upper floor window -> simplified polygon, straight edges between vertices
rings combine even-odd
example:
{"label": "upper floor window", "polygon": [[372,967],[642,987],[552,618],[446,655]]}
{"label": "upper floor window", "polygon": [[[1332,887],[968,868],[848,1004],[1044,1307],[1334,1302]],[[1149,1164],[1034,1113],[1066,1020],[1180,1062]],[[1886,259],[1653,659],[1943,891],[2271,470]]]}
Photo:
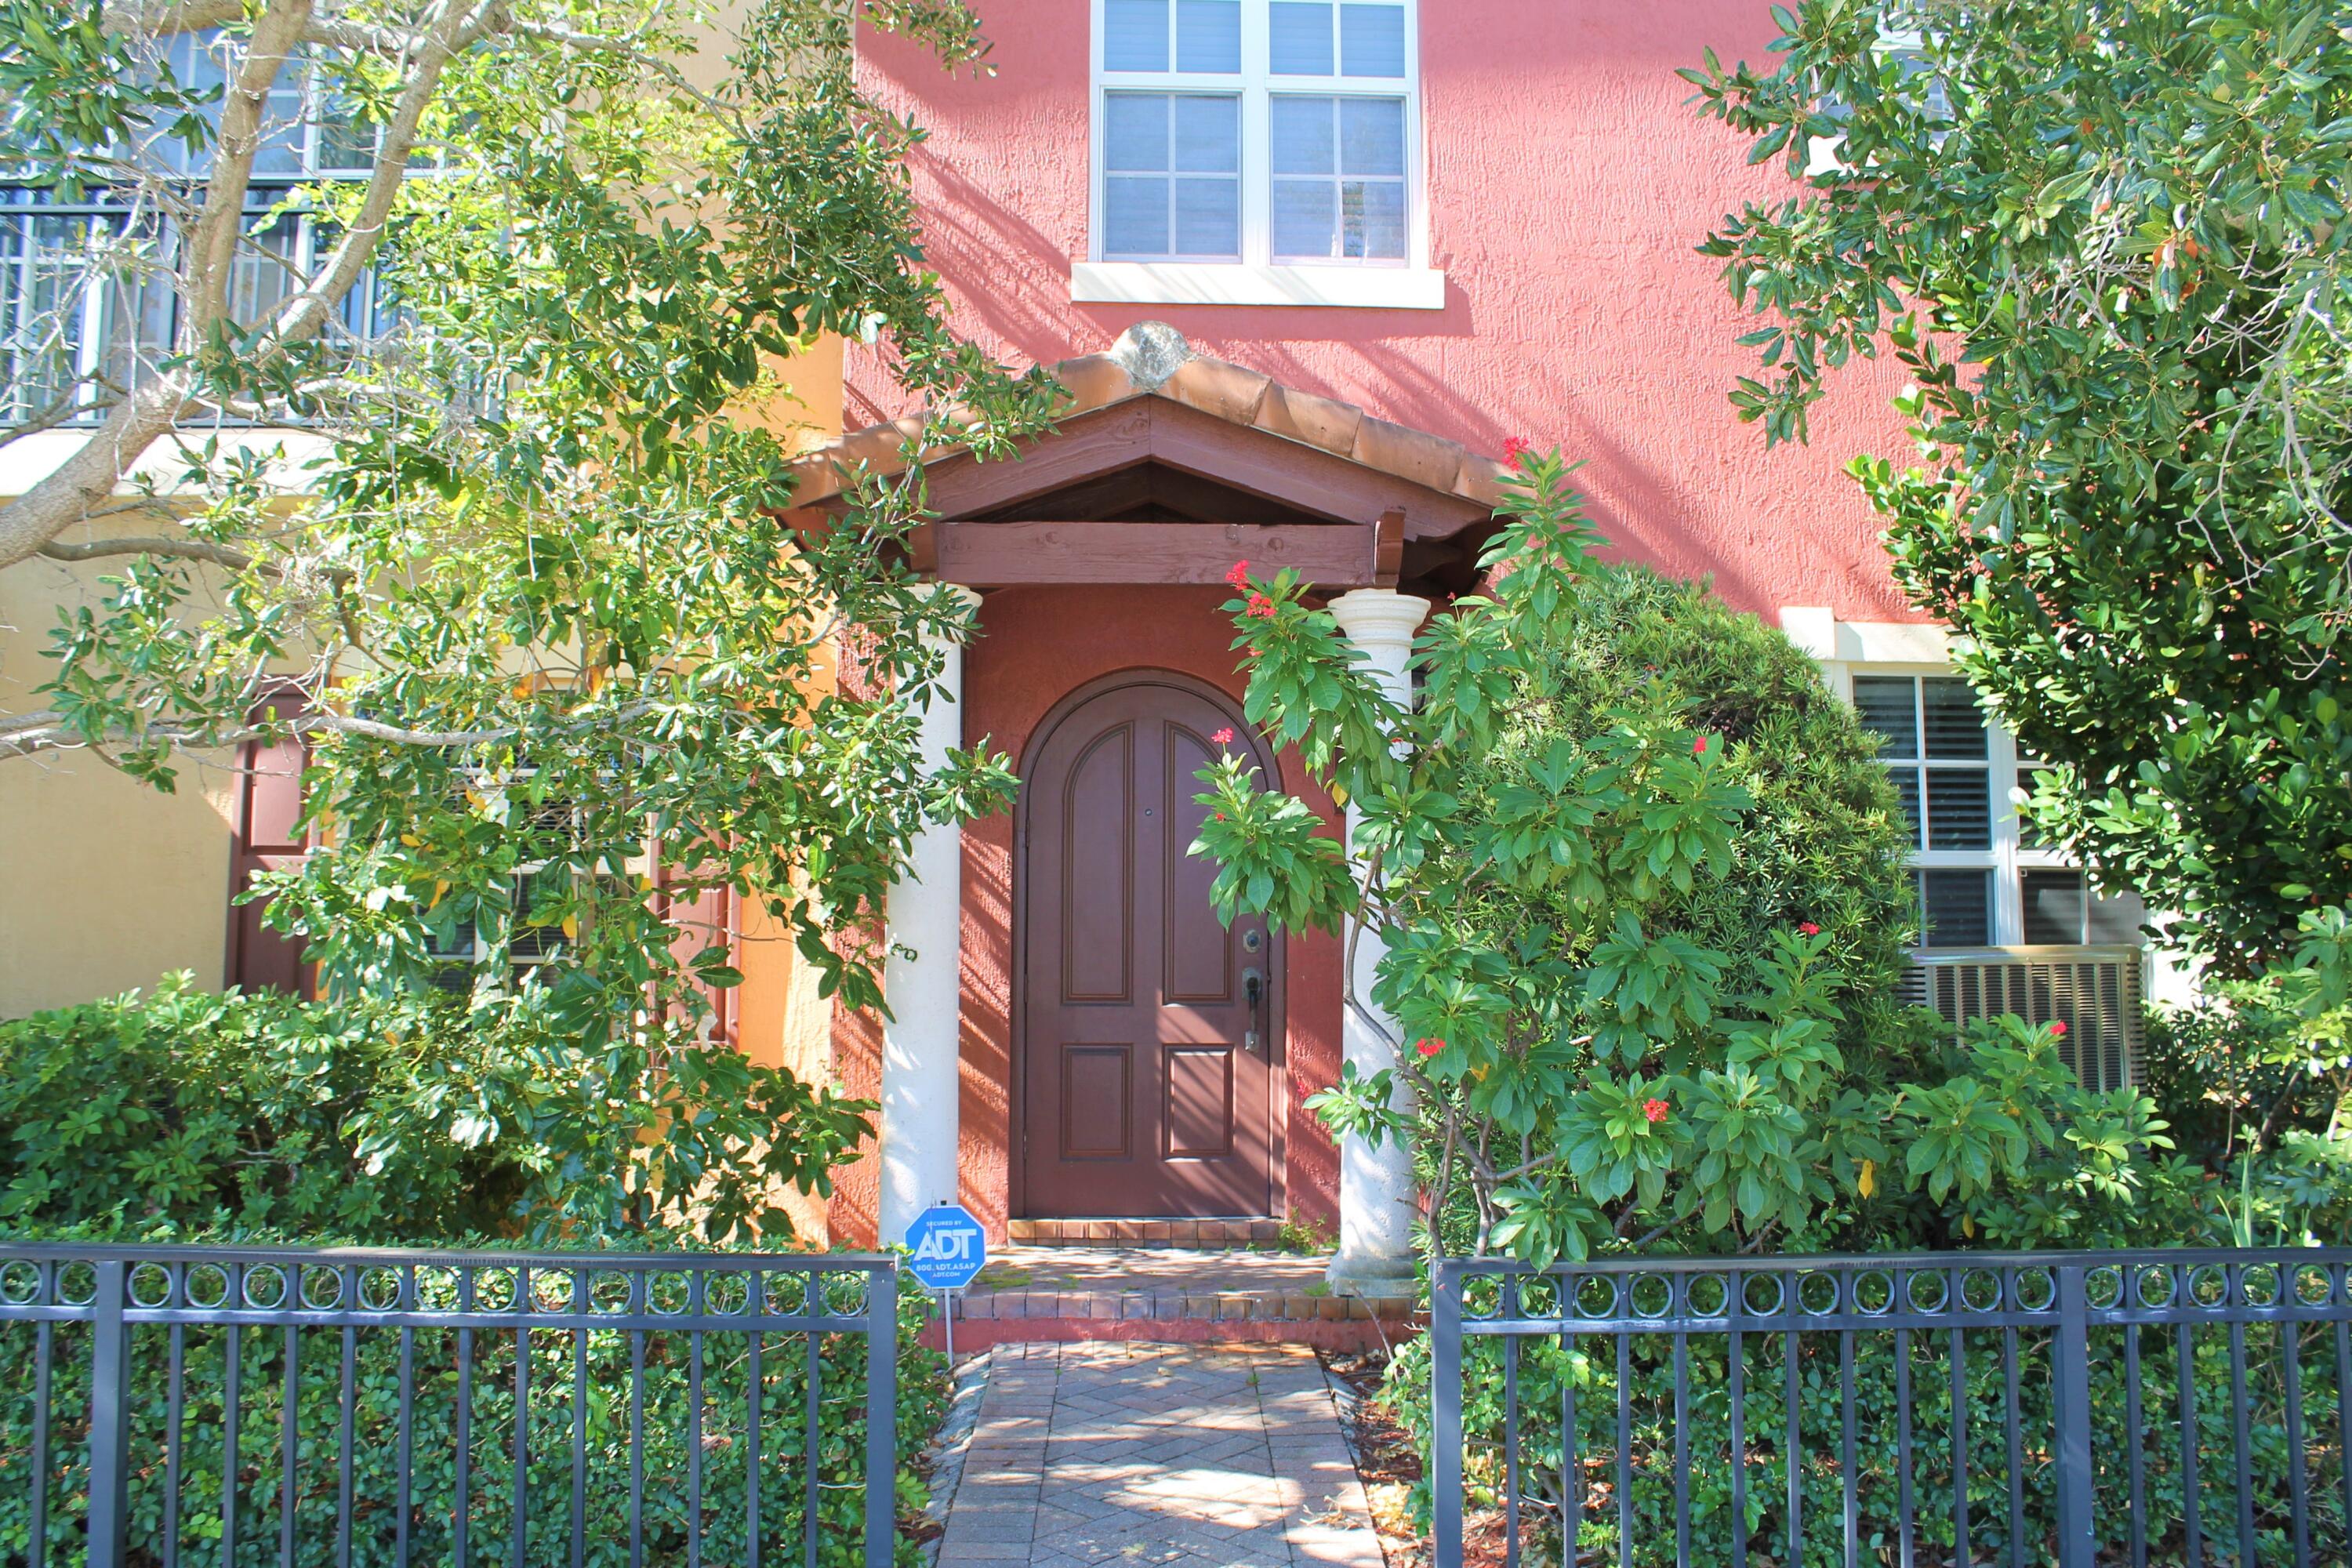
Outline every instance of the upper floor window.
{"label": "upper floor window", "polygon": [[2146,913],[2139,900],[2127,895],[2103,898],[2061,850],[2045,843],[2019,809],[2043,764],[1986,715],[1967,680],[1957,677],[1913,674],[1855,674],[1852,700],[1864,724],[1880,737],[1881,752],[1909,822],[1922,946],[1935,948],[2028,945],[2137,945]]}
{"label": "upper floor window", "polygon": [[[210,174],[211,142],[194,153],[163,125],[110,153],[118,181],[72,193],[0,172],[0,428],[94,420],[177,349],[184,306],[178,287],[184,260],[179,226],[191,190]],[[283,70],[268,94],[226,291],[227,313],[236,326],[250,329],[313,278],[338,236],[300,197],[306,184],[365,177],[374,160],[374,134],[317,74],[295,61]],[[178,35],[164,45],[154,68],[181,88],[209,98],[204,116],[217,126],[225,76],[217,34]],[[391,329],[396,310],[372,268],[344,297],[324,333],[329,353],[356,353]]]}
{"label": "upper floor window", "polygon": [[1416,63],[1411,0],[1097,0],[1095,249],[1098,261],[1407,268],[1418,261]]}

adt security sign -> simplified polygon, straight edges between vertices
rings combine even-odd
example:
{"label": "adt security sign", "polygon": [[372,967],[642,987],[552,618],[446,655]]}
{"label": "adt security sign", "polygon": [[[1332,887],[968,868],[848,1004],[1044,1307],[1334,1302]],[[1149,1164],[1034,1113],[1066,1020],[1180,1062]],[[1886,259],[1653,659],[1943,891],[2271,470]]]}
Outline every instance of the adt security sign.
{"label": "adt security sign", "polygon": [[978,1221],[960,1205],[941,1204],[923,1213],[908,1226],[905,1239],[910,1252],[908,1269],[924,1287],[940,1290],[959,1290],[968,1286],[986,1263],[986,1234]]}

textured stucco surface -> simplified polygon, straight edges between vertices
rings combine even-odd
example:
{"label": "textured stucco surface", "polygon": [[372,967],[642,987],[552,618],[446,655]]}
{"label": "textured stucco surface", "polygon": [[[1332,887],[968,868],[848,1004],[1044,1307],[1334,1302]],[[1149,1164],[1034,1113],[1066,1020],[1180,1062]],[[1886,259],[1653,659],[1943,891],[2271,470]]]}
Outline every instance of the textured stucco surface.
{"label": "textured stucco surface", "polygon": [[[982,636],[965,651],[965,739],[1021,761],[1039,723],[1062,697],[1097,678],[1123,671],[1176,670],[1240,698],[1230,624],[1218,612],[1223,589],[1026,587],[989,593],[978,611]],[[961,1199],[1001,1242],[1005,1238],[1011,1183],[1013,931],[1013,816],[1002,813],[965,829],[961,951]],[[1337,1152],[1303,1100],[1337,1078],[1340,1027],[1339,943],[1330,936],[1294,932],[1286,942],[1286,1037],[1277,1114],[1284,1118],[1288,1212],[1328,1228],[1337,1213]],[[877,1035],[870,1019],[844,1014],[835,1024],[836,1070],[849,1092],[870,1093],[877,1076]],[[872,1152],[843,1174],[831,1213],[835,1237],[862,1241],[873,1236],[874,1173]],[[1286,785],[1329,820],[1330,802],[1307,783],[1294,753],[1280,759]]]}
{"label": "textured stucco surface", "polygon": [[[1910,618],[1888,580],[1876,522],[1841,468],[1856,450],[1909,450],[1886,402],[1896,375],[1861,376],[1816,414],[1813,446],[1766,453],[1760,433],[1734,420],[1725,393],[1755,362],[1733,339],[1753,323],[1736,310],[1697,241],[1744,198],[1784,188],[1777,169],[1747,169],[1739,139],[1695,115],[1675,68],[1696,63],[1704,48],[1763,62],[1774,30],[1763,0],[1590,0],[1533,8],[1500,0],[1420,0],[1423,116],[1433,264],[1448,274],[1447,307],[1440,311],[1072,303],[1067,262],[1085,252],[1088,195],[1087,0],[979,0],[995,76],[948,75],[918,49],[868,33],[863,68],[871,89],[930,132],[916,165],[929,261],[946,279],[961,328],[1013,362],[1050,361],[1100,349],[1134,321],[1165,319],[1199,350],[1494,454],[1514,434],[1587,460],[1581,478],[1602,531],[1630,552],[1681,575],[1712,573],[1727,600],[1768,615],[1783,604],[1829,605],[1849,621]],[[855,427],[905,411],[875,350],[849,346],[845,417]]]}
{"label": "textured stucco surface", "polygon": [[[229,767],[191,760],[183,765],[177,791],[167,795],[135,782],[89,752],[68,752],[0,763],[0,1018],[152,985],[164,973],[185,968],[208,988],[223,982],[229,912],[227,899],[236,776]],[[61,612],[95,602],[112,563],[78,565],[34,558],[0,573],[0,713],[35,711],[46,704],[34,689],[52,677],[56,666],[41,655]]]}

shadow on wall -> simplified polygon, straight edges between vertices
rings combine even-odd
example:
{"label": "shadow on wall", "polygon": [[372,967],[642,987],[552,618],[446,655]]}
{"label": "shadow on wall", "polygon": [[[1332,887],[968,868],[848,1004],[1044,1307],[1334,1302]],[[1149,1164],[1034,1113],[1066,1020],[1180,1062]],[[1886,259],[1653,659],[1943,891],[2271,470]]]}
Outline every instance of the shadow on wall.
{"label": "shadow on wall", "polygon": [[1011,816],[1002,813],[967,827],[961,888],[959,1178],[958,1198],[995,1235],[1001,1235],[1009,1212],[1012,1076],[1011,977],[997,942],[1013,929]]}

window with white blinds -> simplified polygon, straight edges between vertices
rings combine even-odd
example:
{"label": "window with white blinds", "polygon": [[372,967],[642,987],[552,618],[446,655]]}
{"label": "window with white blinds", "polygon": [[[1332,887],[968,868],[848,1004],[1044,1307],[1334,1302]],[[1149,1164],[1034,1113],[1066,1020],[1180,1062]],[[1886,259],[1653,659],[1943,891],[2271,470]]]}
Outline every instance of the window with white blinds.
{"label": "window with white blinds", "polygon": [[1407,267],[1414,260],[1416,104],[1412,0],[1097,0],[1095,258],[1106,261]]}
{"label": "window with white blinds", "polygon": [[1855,673],[1852,679],[1852,700],[1865,728],[1874,732],[1909,827],[1921,945],[1929,948],[2032,945],[2137,944],[2146,910],[2131,895],[2103,897],[2060,849],[2044,842],[2020,809],[2043,765],[1986,714],[1966,679],[1952,676]]}

